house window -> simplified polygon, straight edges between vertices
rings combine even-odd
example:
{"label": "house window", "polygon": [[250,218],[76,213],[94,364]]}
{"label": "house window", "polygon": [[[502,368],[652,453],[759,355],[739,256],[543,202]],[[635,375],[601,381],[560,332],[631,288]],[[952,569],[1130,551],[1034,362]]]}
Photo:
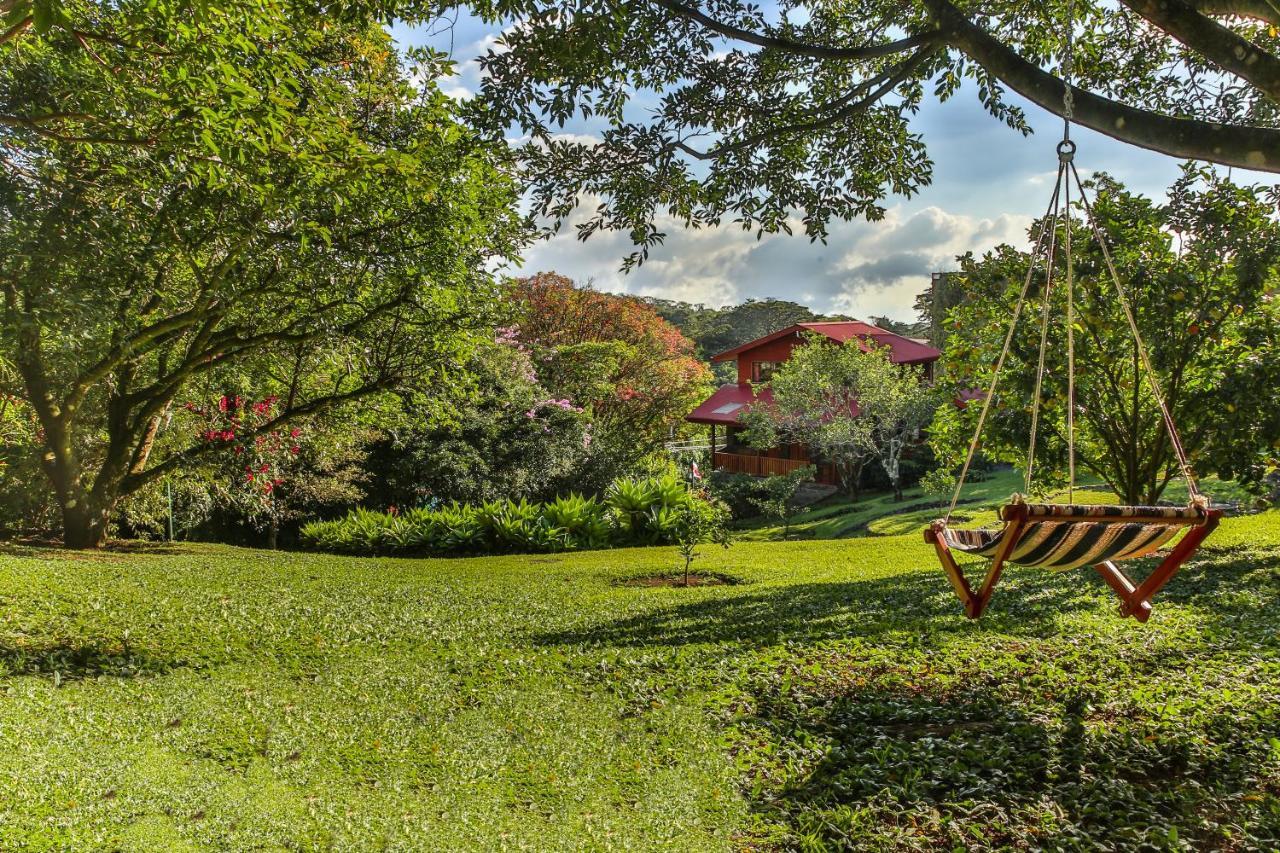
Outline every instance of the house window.
{"label": "house window", "polygon": [[753,382],[765,382],[769,381],[773,373],[781,364],[781,362],[773,361],[753,361],[751,374]]}

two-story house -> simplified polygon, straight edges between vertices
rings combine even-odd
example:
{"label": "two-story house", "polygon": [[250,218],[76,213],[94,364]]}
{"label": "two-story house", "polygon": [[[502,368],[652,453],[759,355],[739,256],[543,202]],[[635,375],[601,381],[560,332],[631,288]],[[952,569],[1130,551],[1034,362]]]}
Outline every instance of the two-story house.
{"label": "two-story house", "polygon": [[[767,382],[775,369],[789,359],[795,347],[808,344],[812,332],[840,345],[854,340],[864,351],[872,344],[890,349],[890,360],[897,364],[924,365],[926,376],[932,378],[933,366],[942,353],[923,341],[902,336],[861,321],[835,321],[798,324],[713,356],[712,362],[737,361],[737,383],[723,386],[686,416],[686,420],[711,427],[712,468],[756,475],[783,474],[812,462],[808,447],[795,444],[760,450],[743,445],[736,439],[740,429],[739,418],[743,410],[755,403],[770,401],[768,388],[755,389],[755,385]],[[819,483],[835,484],[839,481],[832,465],[819,464],[816,478]]]}

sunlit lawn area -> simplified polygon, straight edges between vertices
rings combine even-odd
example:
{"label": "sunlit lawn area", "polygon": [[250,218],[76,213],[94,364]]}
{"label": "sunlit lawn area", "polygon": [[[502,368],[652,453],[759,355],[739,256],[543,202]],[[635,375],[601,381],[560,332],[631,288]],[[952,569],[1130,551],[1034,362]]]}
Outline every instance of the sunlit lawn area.
{"label": "sunlit lawn area", "polygon": [[[944,513],[937,500],[916,487],[904,490],[903,501],[895,501],[891,492],[877,492],[865,495],[854,501],[843,495],[836,495],[797,513],[792,520],[788,537],[795,539],[827,539],[857,536],[895,535],[918,531]],[[998,469],[965,482],[954,519],[960,526],[977,526],[996,523],[994,511],[1015,493],[1024,489],[1021,473],[1008,469]],[[1249,507],[1253,499],[1235,483],[1206,478],[1199,486],[1215,501],[1229,501]],[[738,535],[749,541],[779,540],[784,537],[784,526],[771,520],[755,519],[743,523]],[[1094,478],[1082,477],[1072,499],[1076,503],[1116,502],[1115,494]],[[1161,499],[1177,503],[1186,502],[1186,486],[1180,481],[1174,481],[1166,490]],[[1054,500],[1067,501],[1066,490],[1049,496]]]}
{"label": "sunlit lawn area", "polygon": [[1171,584],[1146,627],[1116,618],[1110,593],[1092,573],[1049,574],[1012,569],[981,625],[965,620],[917,530],[898,536],[709,547],[697,567],[741,579],[741,584],[680,589],[618,585],[623,578],[675,569],[673,548],[462,560],[388,560],[261,552],[218,546],[153,547],[84,555],[11,547],[0,553],[0,849],[605,849],[1098,847],[1268,849],[1280,839],[1280,512],[1226,520],[1202,556]]}

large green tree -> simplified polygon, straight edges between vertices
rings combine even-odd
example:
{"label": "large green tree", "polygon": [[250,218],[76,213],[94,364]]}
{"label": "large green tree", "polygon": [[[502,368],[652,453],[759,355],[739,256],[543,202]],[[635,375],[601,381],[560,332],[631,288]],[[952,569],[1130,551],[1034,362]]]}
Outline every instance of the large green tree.
{"label": "large green tree", "polygon": [[[1195,471],[1256,484],[1277,467],[1280,415],[1273,390],[1280,386],[1280,226],[1254,189],[1237,186],[1211,172],[1187,169],[1162,205],[1132,194],[1105,176],[1097,177],[1095,207],[1163,392]],[[1103,479],[1128,503],[1155,503],[1179,468],[1115,290],[1097,246],[1078,221],[1074,234],[1077,323],[1075,337],[1077,456],[1082,467]],[[1026,253],[1004,245],[981,257],[966,256],[952,283],[961,290],[961,303],[949,312],[943,376],[956,394],[987,386],[1030,261]],[[1044,279],[1041,262],[981,441],[983,454],[1025,467],[1039,349]],[[1060,236],[1056,260],[1035,468],[1042,486],[1059,485],[1066,470],[1066,361],[1064,264]],[[945,405],[934,425],[933,439],[940,458],[956,461],[967,445],[980,407],[975,403],[960,409]]]}
{"label": "large green tree", "polygon": [[799,323],[827,319],[807,306],[787,300],[769,298],[761,300],[750,299],[738,304],[721,308],[695,339],[708,357]]}
{"label": "large green tree", "polygon": [[[643,298],[658,314],[678,328],[696,344],[698,355],[705,360],[719,353],[799,323],[828,319],[806,306],[787,300],[769,298],[761,300],[748,299],[741,303],[716,308],[672,300]],[[736,364],[731,361],[712,365],[717,377],[722,382],[736,382]]]}
{"label": "large green tree", "polygon": [[[483,63],[482,96],[494,128],[521,127],[531,141],[522,149],[541,209],[563,221],[587,192],[603,199],[577,227],[582,237],[606,228],[628,232],[640,248],[632,263],[663,236],[655,221],[662,213],[683,224],[708,225],[728,221],[754,231],[789,231],[798,216],[809,238],[822,238],[831,219],[879,215],[885,193],[911,193],[930,180],[932,166],[923,140],[908,122],[929,94],[948,99],[966,87],[994,119],[1028,133],[1027,119],[1011,92],[1061,116],[1068,87],[1062,60],[1069,32],[1074,32],[1074,121],[1126,142],[1175,156],[1280,172],[1280,6],[1270,0],[1001,0],[979,3],[968,0],[787,0],[763,6],[746,0],[646,0],[621,5],[607,0],[480,0],[470,5],[505,29]],[[569,120],[586,116],[605,124],[595,140],[557,134]],[[638,93],[646,109],[632,108]]]}
{"label": "large green tree", "polygon": [[[264,429],[276,429],[334,404],[355,401],[421,378],[456,358],[494,289],[485,266],[494,254],[510,254],[520,228],[512,210],[515,192],[498,159],[454,121],[452,103],[431,86],[419,87],[381,28],[318,15],[301,5],[232,2],[180,11],[176,3],[65,3],[60,25],[6,40],[0,72],[0,243],[7,248],[0,260],[0,357],[16,366],[16,391],[37,412],[43,444],[41,459],[62,511],[65,541],[71,547],[98,545],[119,499],[215,448],[207,441],[175,447],[155,442],[172,408],[197,383],[217,385],[218,371],[246,372],[287,402]],[[288,388],[271,384],[276,374],[302,377]]]}

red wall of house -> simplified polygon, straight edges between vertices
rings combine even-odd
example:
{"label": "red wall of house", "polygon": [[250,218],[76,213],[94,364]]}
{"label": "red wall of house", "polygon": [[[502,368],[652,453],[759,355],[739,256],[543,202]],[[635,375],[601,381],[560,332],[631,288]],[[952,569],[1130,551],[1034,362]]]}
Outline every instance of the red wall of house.
{"label": "red wall of house", "polygon": [[798,344],[803,343],[804,339],[796,336],[788,336],[742,352],[737,355],[738,379],[739,384],[752,382],[752,361],[760,361],[784,362],[788,360],[794,347]]}

